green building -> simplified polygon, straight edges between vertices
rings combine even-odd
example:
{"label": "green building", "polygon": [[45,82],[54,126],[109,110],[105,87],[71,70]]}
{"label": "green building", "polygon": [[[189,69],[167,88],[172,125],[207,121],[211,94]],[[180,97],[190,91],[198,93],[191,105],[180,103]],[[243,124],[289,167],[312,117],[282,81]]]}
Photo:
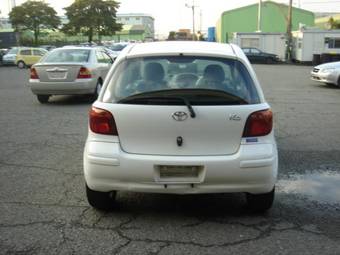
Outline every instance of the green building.
{"label": "green building", "polygon": [[[216,30],[216,37],[218,42],[227,42],[231,40],[234,32],[256,32],[258,23],[258,12],[259,4],[254,4],[223,12],[217,23]],[[285,33],[287,29],[288,5],[278,3],[270,1],[263,1],[261,7],[261,21],[260,32],[266,32]],[[298,8],[292,7],[292,30],[298,30],[300,22],[301,23],[308,26],[314,26],[314,14],[315,13]]]}

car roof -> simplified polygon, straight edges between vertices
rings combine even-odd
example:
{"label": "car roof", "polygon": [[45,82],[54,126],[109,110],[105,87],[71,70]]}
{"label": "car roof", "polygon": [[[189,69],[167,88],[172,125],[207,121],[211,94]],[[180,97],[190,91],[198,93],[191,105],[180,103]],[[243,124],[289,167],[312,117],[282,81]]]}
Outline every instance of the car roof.
{"label": "car roof", "polygon": [[189,55],[220,56],[239,57],[231,44],[226,44],[209,42],[177,41],[168,41],[166,42],[151,42],[136,44],[134,44],[124,51],[124,54],[128,57],[142,56],[163,55],[176,55],[178,54]]}
{"label": "car roof", "polygon": [[37,50],[41,50],[46,51],[46,49],[38,47],[17,47],[17,49],[21,51],[22,50],[32,50],[36,49]]}
{"label": "car roof", "polygon": [[59,49],[86,49],[90,50],[94,49],[98,49],[98,47],[84,46],[72,46],[66,45],[68,46],[64,46],[60,48],[56,48]]}

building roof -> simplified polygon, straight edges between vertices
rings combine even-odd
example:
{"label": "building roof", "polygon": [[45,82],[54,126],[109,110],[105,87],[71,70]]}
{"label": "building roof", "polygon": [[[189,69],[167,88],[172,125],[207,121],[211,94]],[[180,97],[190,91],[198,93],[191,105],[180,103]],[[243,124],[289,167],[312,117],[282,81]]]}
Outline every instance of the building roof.
{"label": "building roof", "polygon": [[153,19],[154,21],[154,17],[152,15],[144,13],[117,13],[117,17],[149,17]]}
{"label": "building roof", "polygon": [[234,34],[243,35],[286,35],[286,33],[280,32],[234,32]]}
{"label": "building roof", "polygon": [[[227,13],[233,12],[237,10],[240,10],[245,9],[251,7],[258,6],[258,3],[254,3],[256,4],[253,4],[245,6],[230,10],[225,11],[220,15],[222,16]],[[263,1],[262,3],[262,7],[266,4],[270,4],[275,5],[281,7],[287,7],[288,9],[288,5],[271,1],[272,0],[267,0],[269,1]],[[310,11],[304,9],[293,7],[292,8],[293,10],[307,13],[315,15],[314,14],[314,13]]]}
{"label": "building roof", "polygon": [[306,29],[302,29],[297,31],[293,31],[293,33],[299,33],[297,32],[308,33],[316,33],[329,34],[333,34],[335,33],[340,35],[340,29],[332,29],[328,30],[316,28],[312,28],[308,29],[308,28]]}

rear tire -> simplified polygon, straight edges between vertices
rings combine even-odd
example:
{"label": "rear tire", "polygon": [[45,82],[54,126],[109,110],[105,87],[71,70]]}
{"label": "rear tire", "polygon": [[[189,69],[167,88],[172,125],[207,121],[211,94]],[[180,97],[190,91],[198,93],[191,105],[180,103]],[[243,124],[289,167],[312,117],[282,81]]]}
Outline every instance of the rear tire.
{"label": "rear tire", "polygon": [[37,95],[37,97],[38,101],[42,104],[44,104],[48,102],[50,96],[48,95]]}
{"label": "rear tire", "polygon": [[253,194],[247,193],[247,204],[249,209],[253,212],[261,213],[266,211],[270,209],[272,206],[274,200],[275,194],[275,188],[274,186],[273,190],[267,193],[259,194]]}
{"label": "rear tire", "polygon": [[17,64],[18,68],[21,69],[25,68],[26,66],[26,65],[23,61],[19,61]]}
{"label": "rear tire", "polygon": [[269,58],[266,59],[266,64],[273,64],[274,63],[273,59]]}
{"label": "rear tire", "polygon": [[338,77],[337,86],[340,87],[340,76]]}
{"label": "rear tire", "polygon": [[97,83],[94,94],[93,95],[94,100],[95,100],[97,99],[102,88],[102,84],[101,80],[98,80]]}
{"label": "rear tire", "polygon": [[103,192],[95,191],[91,189],[86,185],[86,191],[87,199],[90,205],[95,208],[99,210],[108,211],[113,210],[115,206],[115,203],[116,191],[107,192]]}

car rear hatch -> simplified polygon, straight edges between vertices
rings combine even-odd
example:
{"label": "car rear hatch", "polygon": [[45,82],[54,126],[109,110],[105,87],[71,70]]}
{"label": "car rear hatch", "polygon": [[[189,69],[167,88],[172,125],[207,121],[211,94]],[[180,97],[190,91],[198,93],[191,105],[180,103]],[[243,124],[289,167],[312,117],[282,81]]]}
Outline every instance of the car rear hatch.
{"label": "car rear hatch", "polygon": [[[110,111],[114,117],[118,131],[119,139],[122,150],[128,153],[158,155],[188,156],[211,155],[226,155],[235,154],[238,150],[240,146],[245,124],[249,115],[254,111],[269,108],[266,104],[257,105],[227,106],[193,106],[196,116],[192,118],[186,106],[175,105],[169,106],[154,105],[112,104],[106,104],[104,108]],[[180,120],[176,119],[175,115],[183,115],[184,112],[187,117]]]}

